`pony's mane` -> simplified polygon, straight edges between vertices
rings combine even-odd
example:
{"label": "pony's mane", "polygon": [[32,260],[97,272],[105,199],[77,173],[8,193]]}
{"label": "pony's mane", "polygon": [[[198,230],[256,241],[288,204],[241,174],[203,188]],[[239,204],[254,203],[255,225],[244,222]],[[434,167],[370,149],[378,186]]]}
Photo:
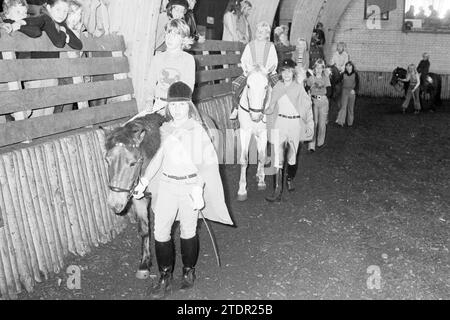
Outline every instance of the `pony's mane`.
{"label": "pony's mane", "polygon": [[121,144],[131,148],[136,142],[135,138],[144,131],[146,132],[145,136],[139,147],[144,153],[147,158],[151,159],[160,147],[161,140],[159,128],[164,121],[164,118],[158,114],[149,114],[143,117],[137,118],[123,126],[115,129],[107,136],[105,145],[107,152],[116,146],[116,145]]}

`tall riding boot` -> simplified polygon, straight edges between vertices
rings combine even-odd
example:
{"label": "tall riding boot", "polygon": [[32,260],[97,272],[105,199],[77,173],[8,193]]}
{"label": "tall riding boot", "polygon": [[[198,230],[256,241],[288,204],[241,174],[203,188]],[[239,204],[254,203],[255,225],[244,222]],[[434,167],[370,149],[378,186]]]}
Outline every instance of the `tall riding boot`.
{"label": "tall riding boot", "polygon": [[294,179],[296,175],[298,167],[297,163],[296,165],[288,165],[287,168],[287,175],[286,179],[287,187],[289,192],[293,192],[295,190]]}
{"label": "tall riding boot", "polygon": [[270,202],[281,202],[281,198],[283,186],[283,173],[282,169],[278,168],[277,169],[276,174],[274,178],[275,179],[274,188],[274,192],[272,196],[266,197],[266,200]]}
{"label": "tall riding boot", "polygon": [[154,299],[161,299],[165,297],[167,291],[171,290],[171,286],[173,275],[174,253],[174,249],[172,240],[166,242],[161,242],[155,241],[155,252],[157,260],[159,270],[160,274],[160,278],[157,284],[152,288],[151,295]]}
{"label": "tall riding boot", "polygon": [[188,289],[192,287],[196,278],[195,273],[195,266],[197,262],[199,251],[199,246],[198,237],[197,235],[190,239],[181,239],[180,243],[183,266],[183,273],[182,280],[181,289]]}

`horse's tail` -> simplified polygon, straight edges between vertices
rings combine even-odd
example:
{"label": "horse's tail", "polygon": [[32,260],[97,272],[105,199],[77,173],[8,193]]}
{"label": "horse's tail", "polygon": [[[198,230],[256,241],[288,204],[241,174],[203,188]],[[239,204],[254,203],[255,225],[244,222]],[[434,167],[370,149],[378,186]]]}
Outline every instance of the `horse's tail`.
{"label": "horse's tail", "polygon": [[435,101],[434,101],[436,106],[441,106],[442,104],[441,94],[442,90],[442,79],[441,75],[437,75],[437,86],[436,90]]}

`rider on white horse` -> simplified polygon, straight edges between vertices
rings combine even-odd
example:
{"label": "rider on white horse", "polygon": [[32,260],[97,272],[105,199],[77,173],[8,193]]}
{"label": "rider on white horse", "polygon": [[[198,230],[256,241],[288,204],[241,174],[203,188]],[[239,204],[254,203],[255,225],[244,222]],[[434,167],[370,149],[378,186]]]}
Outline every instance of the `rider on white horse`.
{"label": "rider on white horse", "polygon": [[247,44],[241,58],[241,63],[243,71],[243,74],[234,80],[232,86],[233,104],[233,110],[231,111],[230,120],[236,120],[238,113],[239,99],[245,87],[247,78],[250,72],[257,66],[270,71],[268,75],[271,88],[275,85],[278,80],[278,77],[275,71],[278,64],[278,60],[276,50],[274,44],[269,41],[270,37],[271,28],[268,23],[263,21],[257,25],[256,39]]}
{"label": "rider on white horse", "polygon": [[285,59],[281,65],[280,70],[282,81],[278,82],[273,90],[270,104],[265,113],[269,115],[267,118],[267,127],[269,135],[269,140],[274,146],[275,155],[274,160],[274,166],[276,169],[274,194],[265,199],[270,202],[280,202],[283,186],[283,170],[285,163],[284,155],[286,147],[288,149],[287,156],[288,167],[287,168],[287,184],[289,192],[295,189],[293,182],[296,172],[297,153],[300,146],[300,141],[308,141],[312,140],[314,129],[314,124],[311,99],[306,92],[304,86],[305,75],[301,67],[296,73],[296,63],[290,59]]}

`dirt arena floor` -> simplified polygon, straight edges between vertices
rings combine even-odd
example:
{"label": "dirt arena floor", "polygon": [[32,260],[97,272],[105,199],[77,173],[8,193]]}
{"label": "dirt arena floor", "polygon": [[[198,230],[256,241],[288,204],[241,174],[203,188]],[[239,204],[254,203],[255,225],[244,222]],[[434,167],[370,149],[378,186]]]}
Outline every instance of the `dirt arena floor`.
{"label": "dirt arena floor", "polygon": [[[360,98],[357,102],[356,120],[353,128],[335,126],[336,108],[331,108],[326,147],[312,154],[302,149],[300,169],[296,181],[296,192],[283,194],[283,203],[270,205],[263,198],[270,192],[256,192],[255,167],[249,169],[249,201],[241,203],[236,201],[239,173],[239,166],[224,167],[224,183],[236,228],[212,224],[220,251],[222,267],[217,266],[211,242],[204,226],[200,226],[201,250],[198,264],[196,285],[192,290],[183,292],[175,290],[167,299],[370,299],[450,299],[450,103],[446,102],[436,113],[400,114],[400,100]],[[62,273],[35,287],[35,293],[20,295],[21,299],[147,299],[146,291],[155,279],[139,280],[135,278],[140,246],[136,224],[131,225],[111,243],[95,249],[86,257],[70,257],[67,264],[81,267],[81,290],[69,290],[66,285],[67,274]],[[181,273],[181,256],[177,249],[177,261],[174,276],[176,289]]]}

